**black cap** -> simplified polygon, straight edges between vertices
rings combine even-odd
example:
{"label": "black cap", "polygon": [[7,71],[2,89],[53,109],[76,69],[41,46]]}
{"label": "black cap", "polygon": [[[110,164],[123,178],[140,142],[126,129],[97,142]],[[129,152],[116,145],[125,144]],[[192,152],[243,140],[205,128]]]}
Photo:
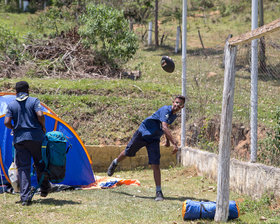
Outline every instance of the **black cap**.
{"label": "black cap", "polygon": [[17,93],[22,92],[28,92],[29,86],[29,84],[25,81],[19,81],[18,83],[17,81],[15,88]]}

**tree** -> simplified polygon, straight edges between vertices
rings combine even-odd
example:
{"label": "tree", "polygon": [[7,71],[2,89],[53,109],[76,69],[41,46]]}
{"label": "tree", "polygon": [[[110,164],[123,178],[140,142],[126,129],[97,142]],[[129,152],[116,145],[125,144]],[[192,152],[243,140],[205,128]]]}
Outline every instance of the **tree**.
{"label": "tree", "polygon": [[155,45],[158,46],[159,46],[158,35],[158,0],[155,0]]}
{"label": "tree", "polygon": [[145,23],[147,18],[149,18],[149,17],[152,12],[153,7],[152,2],[154,0],[135,0],[137,1],[124,0],[122,5],[117,6],[124,9],[124,16],[130,20],[141,24]]}
{"label": "tree", "polygon": [[124,17],[123,12],[105,5],[101,4],[97,5],[89,4],[86,9],[86,11],[81,17],[81,21],[82,25],[79,29],[79,33],[83,38],[83,43],[85,46],[93,48],[96,52],[102,55],[110,62],[117,65],[127,62],[136,52],[138,48],[138,44],[136,35],[129,30],[129,25],[128,21]]}

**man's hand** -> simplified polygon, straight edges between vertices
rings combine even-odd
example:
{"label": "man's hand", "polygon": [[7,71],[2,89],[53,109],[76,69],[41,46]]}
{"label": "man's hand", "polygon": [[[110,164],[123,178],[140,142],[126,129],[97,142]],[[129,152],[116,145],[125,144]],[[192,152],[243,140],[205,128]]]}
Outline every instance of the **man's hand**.
{"label": "man's hand", "polygon": [[172,154],[176,154],[177,153],[179,149],[177,145],[174,145],[174,147],[172,151]]}
{"label": "man's hand", "polygon": [[170,142],[168,141],[166,141],[164,145],[164,146],[169,147],[170,147]]}
{"label": "man's hand", "polygon": [[165,135],[166,141],[164,145],[164,146],[169,147],[170,147],[170,141],[169,140]]}
{"label": "man's hand", "polygon": [[46,128],[44,127],[42,127],[43,132],[46,133]]}

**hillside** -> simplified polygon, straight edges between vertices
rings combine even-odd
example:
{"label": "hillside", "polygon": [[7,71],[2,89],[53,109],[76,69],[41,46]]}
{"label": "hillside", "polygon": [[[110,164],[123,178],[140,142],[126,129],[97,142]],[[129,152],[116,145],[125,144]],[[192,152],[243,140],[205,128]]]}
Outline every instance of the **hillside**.
{"label": "hillside", "polygon": [[[103,67],[94,64],[95,56],[79,49],[78,40],[69,38],[68,34],[43,42],[36,42],[25,48],[40,58],[40,66],[35,66],[34,61],[28,61],[19,65],[12,61],[1,61],[1,74],[0,85],[1,91],[13,91],[14,84],[18,81],[24,79],[30,83],[32,94],[38,97],[74,128],[86,144],[103,145],[126,144],[143,119],[151,114],[160,107],[171,103],[171,97],[181,93],[181,55],[174,52],[177,21],[171,16],[167,16],[162,13],[159,19],[159,36],[165,35],[162,47],[146,46],[146,41],[140,43],[140,48],[135,56],[120,71],[107,66]],[[250,5],[245,5],[242,13],[232,13],[223,17],[220,9],[216,7],[212,9],[199,8],[190,11],[188,15],[187,84],[187,145],[217,152],[223,85],[223,74],[224,70],[222,67],[224,42],[229,34],[237,35],[251,29],[250,20]],[[233,155],[242,159],[247,159],[249,154],[250,91],[250,76],[248,64],[238,68],[236,80],[233,135],[232,142],[236,149],[232,151]],[[267,132],[275,126],[276,122],[274,118],[277,107],[280,103],[279,92],[280,79],[267,79],[259,79],[259,133],[260,139],[264,139]],[[280,3],[270,1],[265,7],[265,23],[271,22],[279,16],[279,11],[277,7]],[[161,55],[170,55],[176,63],[176,70],[173,74],[165,73],[160,66]],[[48,56],[55,60],[56,53],[60,57],[64,55],[69,56],[65,63],[74,69],[68,70],[54,70]],[[127,78],[122,75],[124,71],[140,71],[141,77],[134,80]],[[148,25],[133,24],[135,32],[140,40]],[[13,22],[14,15],[1,13],[0,20],[11,26]],[[179,118],[171,128],[180,141],[180,119]],[[237,55],[241,58],[247,54],[243,47]],[[35,15],[20,14],[26,21]],[[160,7],[164,8],[164,4],[170,8],[170,1],[164,1]],[[198,34],[199,29],[205,49],[203,49]],[[57,47],[57,51],[49,51],[43,46],[51,46],[49,50]],[[177,0],[171,10],[175,10],[174,6],[181,7]],[[24,36],[27,31],[20,31]],[[278,33],[273,36],[277,38]]]}

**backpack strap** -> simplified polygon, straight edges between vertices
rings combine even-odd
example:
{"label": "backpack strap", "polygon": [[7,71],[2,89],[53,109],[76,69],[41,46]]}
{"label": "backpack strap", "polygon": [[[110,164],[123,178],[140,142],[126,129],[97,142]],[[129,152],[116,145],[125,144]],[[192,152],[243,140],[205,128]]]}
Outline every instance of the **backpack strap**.
{"label": "backpack strap", "polygon": [[45,137],[43,141],[41,149],[42,155],[42,160],[45,164],[45,171],[48,166],[47,152],[47,148],[48,140],[46,136]]}
{"label": "backpack strap", "polygon": [[70,148],[71,149],[72,148],[72,144],[70,144],[69,140],[68,142],[69,144],[67,148],[66,153],[67,154]]}
{"label": "backpack strap", "polygon": [[205,212],[209,213],[209,212],[205,207],[203,203],[205,201],[201,201],[200,206],[200,218],[202,218],[202,215],[203,210],[204,208]]}

